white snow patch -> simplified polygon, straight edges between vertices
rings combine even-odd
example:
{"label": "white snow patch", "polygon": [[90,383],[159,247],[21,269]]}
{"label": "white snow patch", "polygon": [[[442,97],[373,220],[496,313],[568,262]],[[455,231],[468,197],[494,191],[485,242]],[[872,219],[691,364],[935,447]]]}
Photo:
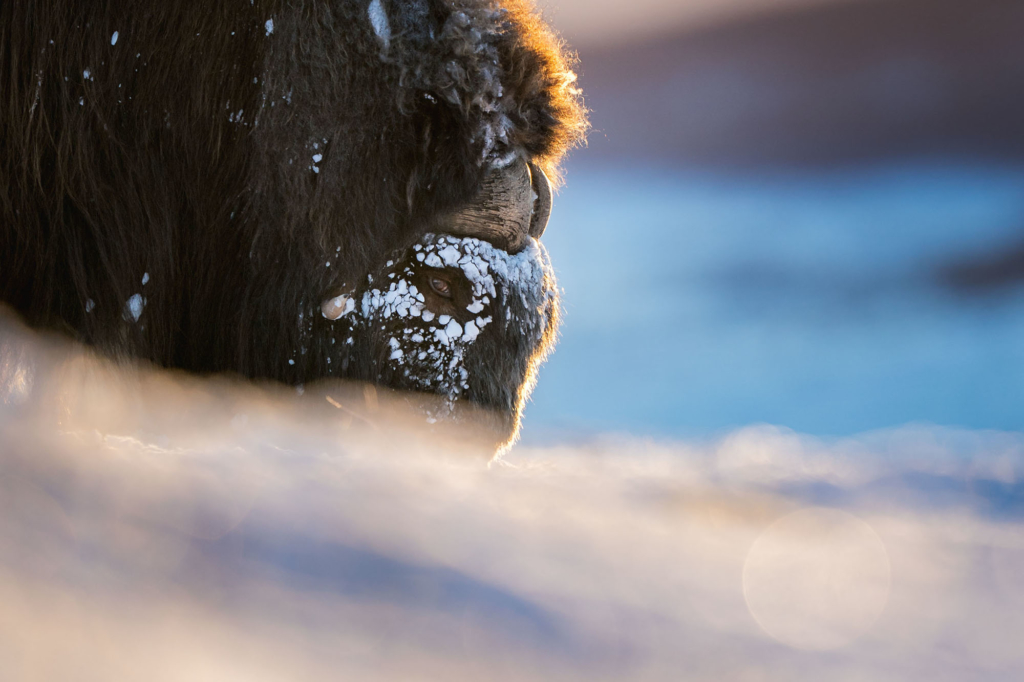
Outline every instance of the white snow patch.
{"label": "white snow patch", "polygon": [[462,337],[463,329],[461,325],[456,320],[451,320],[446,327],[445,331],[450,340],[456,340]]}
{"label": "white snow patch", "polygon": [[444,260],[445,264],[449,266],[454,267],[458,265],[462,253],[453,245],[449,245],[439,251],[437,255]]}
{"label": "white snow patch", "polygon": [[391,33],[390,22],[381,0],[373,0],[370,4],[368,10],[368,16],[375,33],[381,40],[385,49],[389,48]]}
{"label": "white snow patch", "polygon": [[111,37],[110,44],[113,45],[111,46],[116,45],[119,35],[119,31],[114,31]]}
{"label": "white snow patch", "polygon": [[144,286],[145,285],[149,282],[150,278],[150,276],[148,272],[144,272],[143,276],[141,280],[141,284]]}
{"label": "white snow patch", "polygon": [[123,317],[126,321],[130,319],[136,322],[138,322],[144,310],[146,303],[146,298],[139,293],[135,293],[126,301],[123,313]]}
{"label": "white snow patch", "polygon": [[266,21],[265,24],[266,35],[268,36],[272,34],[274,30],[274,22],[272,18]]}
{"label": "white snow patch", "polygon": [[392,337],[389,341],[389,345],[392,349],[390,357],[391,360],[397,360],[401,362],[403,358],[404,354],[400,347],[400,343],[397,338]]}

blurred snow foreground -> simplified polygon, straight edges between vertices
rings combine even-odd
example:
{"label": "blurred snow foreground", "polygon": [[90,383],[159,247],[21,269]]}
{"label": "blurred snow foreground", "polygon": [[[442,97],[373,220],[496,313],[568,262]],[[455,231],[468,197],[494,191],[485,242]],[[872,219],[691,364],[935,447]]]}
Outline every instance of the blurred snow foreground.
{"label": "blurred snow foreground", "polygon": [[304,396],[222,379],[203,379],[111,365],[72,345],[32,334],[5,320],[0,338],[0,680],[655,680],[1020,679],[1024,672],[1024,435],[911,427],[828,443],[772,427],[749,427],[712,442],[666,444],[628,438],[598,439],[582,444],[514,449],[496,461],[460,433],[429,432],[396,401],[351,387],[308,388]]}

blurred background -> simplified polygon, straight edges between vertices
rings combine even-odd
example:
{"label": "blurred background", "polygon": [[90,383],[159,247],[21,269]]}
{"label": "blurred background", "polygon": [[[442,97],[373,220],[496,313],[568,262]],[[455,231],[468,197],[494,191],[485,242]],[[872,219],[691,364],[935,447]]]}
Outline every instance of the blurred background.
{"label": "blurred background", "polygon": [[868,0],[543,0],[546,15],[580,57],[578,72],[593,124],[588,146],[573,153],[545,240],[564,288],[565,320],[561,344],[541,375],[523,431],[527,444],[610,430],[667,437],[708,438],[745,424],[767,422],[822,436],[841,436],[914,422],[983,429],[1024,429],[1024,72],[1024,4],[1018,0]]}

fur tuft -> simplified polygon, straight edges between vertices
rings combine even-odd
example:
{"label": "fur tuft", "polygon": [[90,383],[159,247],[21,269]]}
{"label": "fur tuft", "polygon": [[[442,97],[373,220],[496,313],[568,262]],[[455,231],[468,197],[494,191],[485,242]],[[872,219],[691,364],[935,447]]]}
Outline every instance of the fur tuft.
{"label": "fur tuft", "polygon": [[389,56],[399,67],[405,107],[410,107],[410,99],[423,98],[456,108],[469,133],[464,139],[473,148],[469,156],[481,164],[499,165],[512,154],[521,153],[533,158],[556,183],[559,177],[557,164],[569,149],[583,141],[587,127],[586,114],[573,70],[573,61],[552,31],[543,23],[532,4],[521,0],[501,3],[448,0],[439,4],[435,16],[443,17],[431,24],[428,11],[415,13],[420,20],[402,35],[403,43]]}

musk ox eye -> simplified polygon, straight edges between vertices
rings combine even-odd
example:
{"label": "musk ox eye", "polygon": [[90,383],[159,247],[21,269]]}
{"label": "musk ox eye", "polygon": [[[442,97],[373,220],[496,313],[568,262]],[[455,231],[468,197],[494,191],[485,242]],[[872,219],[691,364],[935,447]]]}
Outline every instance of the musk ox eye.
{"label": "musk ox eye", "polygon": [[445,298],[452,298],[452,288],[448,281],[438,276],[433,276],[428,279],[429,285],[434,292]]}

